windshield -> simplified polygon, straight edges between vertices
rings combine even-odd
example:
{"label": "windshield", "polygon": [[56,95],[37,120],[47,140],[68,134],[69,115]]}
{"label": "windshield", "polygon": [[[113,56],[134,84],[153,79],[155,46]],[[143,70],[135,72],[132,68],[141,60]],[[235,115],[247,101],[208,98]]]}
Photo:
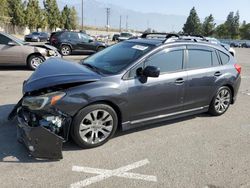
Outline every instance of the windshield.
{"label": "windshield", "polygon": [[32,35],[39,35],[41,34],[37,32],[33,32]]}
{"label": "windshield", "polygon": [[131,42],[122,42],[107,48],[102,51],[91,56],[83,61],[83,64],[88,64],[96,68],[100,72],[104,74],[116,74],[120,72],[126,68],[132,63],[138,59],[151,50],[154,46],[146,44],[135,43]]}
{"label": "windshield", "polygon": [[23,45],[28,44],[24,42],[24,41],[17,38],[13,36],[6,33],[5,35],[11,39],[12,40],[18,43]]}

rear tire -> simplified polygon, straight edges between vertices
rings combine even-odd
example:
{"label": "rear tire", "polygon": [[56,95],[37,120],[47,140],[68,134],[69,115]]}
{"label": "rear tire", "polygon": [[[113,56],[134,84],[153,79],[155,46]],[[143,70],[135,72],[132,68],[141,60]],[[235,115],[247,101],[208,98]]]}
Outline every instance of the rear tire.
{"label": "rear tire", "polygon": [[35,55],[31,55],[28,59],[27,64],[28,68],[32,70],[36,70],[45,60],[43,56],[38,54],[33,54]]}
{"label": "rear tire", "polygon": [[62,45],[64,46],[61,46],[60,51],[63,56],[69,56],[71,53],[72,52],[70,46],[66,45]]}
{"label": "rear tire", "polygon": [[116,113],[113,108],[105,104],[95,104],[93,105],[87,106],[87,107],[79,111],[79,112],[75,117],[73,120],[71,131],[71,135],[76,144],[85,149],[97,147],[102,145],[108,141],[114,134],[117,128],[118,124],[118,118]]}
{"label": "rear tire", "polygon": [[228,109],[232,101],[232,92],[230,88],[226,86],[220,87],[213,99],[210,105],[209,109],[209,113],[214,116],[219,116],[224,114]]}

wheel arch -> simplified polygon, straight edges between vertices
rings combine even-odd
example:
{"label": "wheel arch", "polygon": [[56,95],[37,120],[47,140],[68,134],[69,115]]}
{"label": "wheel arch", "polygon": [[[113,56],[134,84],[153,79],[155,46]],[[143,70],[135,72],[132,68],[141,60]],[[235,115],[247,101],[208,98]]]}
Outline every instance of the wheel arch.
{"label": "wheel arch", "polygon": [[231,104],[235,103],[234,102],[233,97],[234,99],[235,93],[233,86],[230,84],[224,84],[226,85],[222,85],[227,87],[231,90],[232,96]]}
{"label": "wheel arch", "polygon": [[68,43],[61,43],[60,48],[62,48],[62,46],[68,46],[72,49],[70,50],[73,50],[72,45]]}
{"label": "wheel arch", "polygon": [[120,109],[116,104],[111,101],[107,100],[97,100],[99,101],[95,101],[90,103],[79,110],[75,115],[75,117],[78,113],[78,112],[87,107],[91,105],[100,104],[104,104],[109,106],[113,108],[117,115],[118,121],[118,129],[122,129],[122,114]]}
{"label": "wheel arch", "polygon": [[40,56],[43,57],[44,61],[45,59],[45,58],[42,54],[38,52],[36,52],[29,54],[26,58],[26,62],[27,66],[29,62],[28,62],[30,57],[34,55]]}

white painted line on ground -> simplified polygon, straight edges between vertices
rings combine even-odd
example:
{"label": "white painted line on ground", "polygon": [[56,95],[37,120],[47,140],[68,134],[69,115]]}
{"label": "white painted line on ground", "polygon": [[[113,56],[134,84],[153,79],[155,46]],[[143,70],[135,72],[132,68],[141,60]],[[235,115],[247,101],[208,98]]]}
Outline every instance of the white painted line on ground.
{"label": "white painted line on ground", "polygon": [[250,79],[250,76],[243,76],[240,78],[246,79]]}
{"label": "white painted line on ground", "polygon": [[95,174],[99,174],[99,175],[86,179],[82,181],[71,184],[71,188],[79,188],[87,186],[101,181],[108,178],[113,177],[113,176],[126,178],[131,179],[135,179],[147,181],[157,182],[157,178],[156,176],[146,175],[136,173],[132,173],[126,172],[137,168],[138,168],[147,164],[149,164],[148,158],[123,167],[113,170],[102,169],[86,167],[74,166],[72,167],[72,171],[78,172],[82,172]]}
{"label": "white painted line on ground", "polygon": [[250,92],[244,92],[243,90],[242,94],[244,94],[250,96]]}

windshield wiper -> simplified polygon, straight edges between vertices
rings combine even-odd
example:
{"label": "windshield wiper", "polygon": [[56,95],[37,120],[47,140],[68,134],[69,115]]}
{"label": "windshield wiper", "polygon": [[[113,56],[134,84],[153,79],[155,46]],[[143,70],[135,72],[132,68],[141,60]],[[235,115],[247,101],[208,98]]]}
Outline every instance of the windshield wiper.
{"label": "windshield wiper", "polygon": [[96,67],[90,64],[86,63],[81,63],[84,65],[94,71],[100,74],[101,73],[100,69],[99,69]]}

